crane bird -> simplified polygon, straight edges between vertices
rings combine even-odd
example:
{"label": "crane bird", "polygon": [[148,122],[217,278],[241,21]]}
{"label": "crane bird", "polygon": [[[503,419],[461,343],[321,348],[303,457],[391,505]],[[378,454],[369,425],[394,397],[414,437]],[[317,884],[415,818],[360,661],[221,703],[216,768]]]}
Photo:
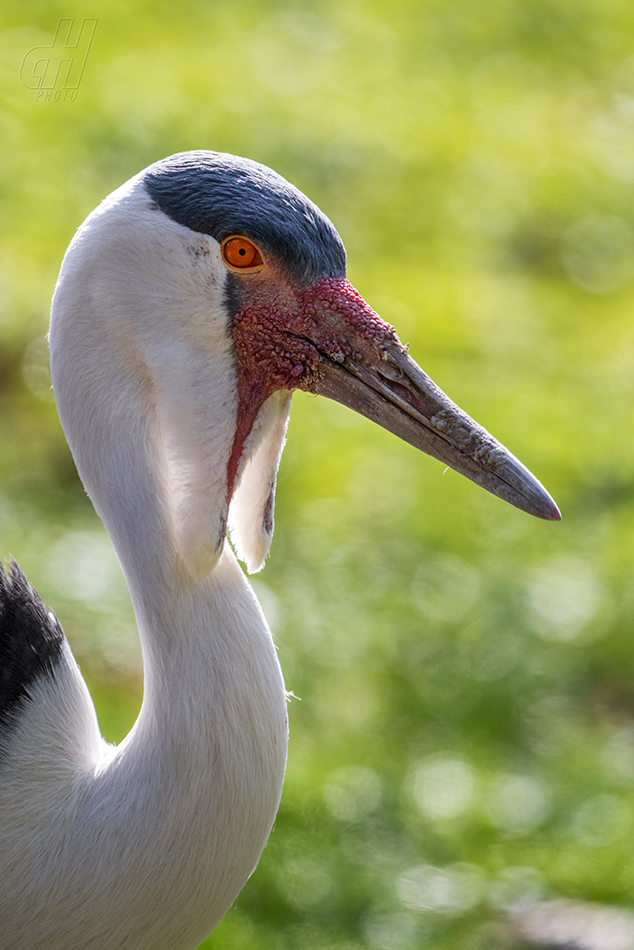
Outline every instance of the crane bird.
{"label": "crane bird", "polygon": [[104,200],[78,230],[65,256],[53,299],[50,329],[51,372],[58,410],[80,477],[113,541],[129,586],[144,655],[144,696],[137,722],[118,748],[103,741],[90,696],[56,617],[47,612],[15,563],[0,579],[0,947],[4,950],[189,950],[196,948],[226,913],[257,864],[276,817],[287,758],[287,698],[275,648],[261,609],[226,539],[228,525],[235,551],[251,572],[261,569],[272,539],[275,484],[294,389],[324,395],[354,409],[517,507],[549,521],[560,518],[555,502],[522,464],[445,396],[411,358],[395,333],[346,281],[346,249],[333,225],[315,205],[277,173],[253,161],[209,150],[175,154],[148,167]]}

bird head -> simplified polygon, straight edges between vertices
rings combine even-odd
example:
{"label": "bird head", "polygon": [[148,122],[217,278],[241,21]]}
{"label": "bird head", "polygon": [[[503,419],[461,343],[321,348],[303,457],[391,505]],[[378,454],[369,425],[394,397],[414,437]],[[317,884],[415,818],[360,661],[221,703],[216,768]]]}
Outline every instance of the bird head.
{"label": "bird head", "polygon": [[[118,380],[117,400],[109,399],[110,421],[98,425],[115,440],[126,420],[138,430],[140,417],[153,421],[154,439],[142,425],[128,459],[142,445],[160,443],[161,458],[152,468],[163,469],[176,542],[192,574],[205,576],[222,551],[228,519],[234,544],[250,570],[260,570],[271,542],[276,477],[294,389],[324,395],[352,408],[517,507],[544,519],[558,520],[559,510],[543,487],[513,455],[453,403],[412,359],[395,332],[363,299],[346,278],[346,251],[334,226],[312,202],[275,172],[253,161],[219,153],[198,151],[179,154],[153,164],[112,195],[88,218],[68,251],[54,302],[51,329],[53,374],[56,394],[70,360],[54,342],[66,334],[66,347],[86,369],[73,369],[72,399],[61,398],[60,413],[89,493],[94,476],[71,435],[78,412],[102,411],[89,389],[104,391]],[[82,357],[76,341],[80,338],[94,349],[91,357]],[[75,347],[63,329],[73,319]],[[77,298],[85,305],[77,316]]]}

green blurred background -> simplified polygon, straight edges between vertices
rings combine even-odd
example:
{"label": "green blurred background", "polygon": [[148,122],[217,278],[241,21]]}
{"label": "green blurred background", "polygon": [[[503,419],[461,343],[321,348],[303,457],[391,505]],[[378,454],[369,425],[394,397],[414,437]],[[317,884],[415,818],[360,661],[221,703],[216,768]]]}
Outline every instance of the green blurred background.
{"label": "green blurred background", "polygon": [[[634,642],[634,452],[630,424],[634,400],[634,7],[626,0],[409,0],[209,3],[4,1],[0,21],[0,552],[14,555],[61,619],[95,698],[104,735],[116,742],[128,731],[140,704],[140,656],[127,592],[108,539],[83,493],[56,417],[46,369],[47,311],[59,263],[74,230],[103,196],[156,158],[193,147],[231,151],[269,164],[306,192],[335,222],[348,248],[350,280],[411,347],[411,353],[443,388],[526,463],[554,495],[564,513],[561,525],[538,523],[338,405],[297,393],[278,485],[277,526],[270,561],[254,582],[274,632],[292,699],[289,768],[277,825],[258,869],[207,946],[236,950],[399,950],[507,947],[510,939],[499,923],[517,901],[562,896],[627,905],[634,899]],[[29,48],[51,44],[58,17],[99,18],[76,101],[43,101],[20,80],[20,64]]]}

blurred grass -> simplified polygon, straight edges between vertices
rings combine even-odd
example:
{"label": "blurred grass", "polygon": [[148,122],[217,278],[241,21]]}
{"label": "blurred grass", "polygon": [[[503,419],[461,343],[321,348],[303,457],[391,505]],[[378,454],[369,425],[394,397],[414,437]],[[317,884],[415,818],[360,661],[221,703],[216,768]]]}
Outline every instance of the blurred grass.
{"label": "blurred grass", "polygon": [[[0,445],[0,538],[61,617],[94,694],[105,736],[118,741],[134,721],[141,689],[134,621],[111,548],[76,477],[47,389],[43,335],[59,262],[76,226],[104,195],[147,164],[176,150],[211,148],[243,154],[271,165],[305,191],[333,219],[348,246],[350,279],[411,346],[411,353],[450,395],[512,449],[544,482],[563,508],[562,525],[534,522],[336,405],[297,394],[279,481],[276,536],[270,562],[255,582],[276,637],[292,700],[288,777],[276,828],[258,870],[207,946],[241,950],[311,947],[315,950],[492,948],[491,923],[519,898],[550,894],[627,904],[634,899],[634,857],[630,844],[634,810],[634,676],[633,619],[634,456],[631,419],[634,399],[634,9],[622,0],[497,0],[478,7],[465,0],[216,4],[36,2],[25,6],[6,0],[0,15]],[[40,102],[18,79],[21,59],[32,46],[51,44],[58,16],[100,17],[76,102]]]}

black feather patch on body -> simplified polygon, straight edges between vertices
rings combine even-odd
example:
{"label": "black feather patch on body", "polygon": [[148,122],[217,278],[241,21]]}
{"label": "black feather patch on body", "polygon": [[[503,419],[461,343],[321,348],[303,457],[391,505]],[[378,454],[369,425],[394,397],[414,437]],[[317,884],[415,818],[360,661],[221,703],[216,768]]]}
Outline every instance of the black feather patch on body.
{"label": "black feather patch on body", "polygon": [[344,278],[346,273],[346,252],[342,241],[334,226],[315,204],[281,176],[269,168],[256,162],[224,153],[200,150],[173,155],[150,166],[143,174],[144,185],[158,208],[176,222],[198,232],[210,235],[220,242],[230,235],[242,235],[252,240],[282,268],[297,286],[304,288],[323,278]]}
{"label": "black feather patch on body", "polygon": [[13,561],[10,573],[6,573],[0,564],[0,730],[5,729],[17,710],[28,697],[29,689],[39,678],[52,675],[60,658],[64,639],[62,628],[54,615],[48,613],[35,589],[31,587],[18,565]]}

